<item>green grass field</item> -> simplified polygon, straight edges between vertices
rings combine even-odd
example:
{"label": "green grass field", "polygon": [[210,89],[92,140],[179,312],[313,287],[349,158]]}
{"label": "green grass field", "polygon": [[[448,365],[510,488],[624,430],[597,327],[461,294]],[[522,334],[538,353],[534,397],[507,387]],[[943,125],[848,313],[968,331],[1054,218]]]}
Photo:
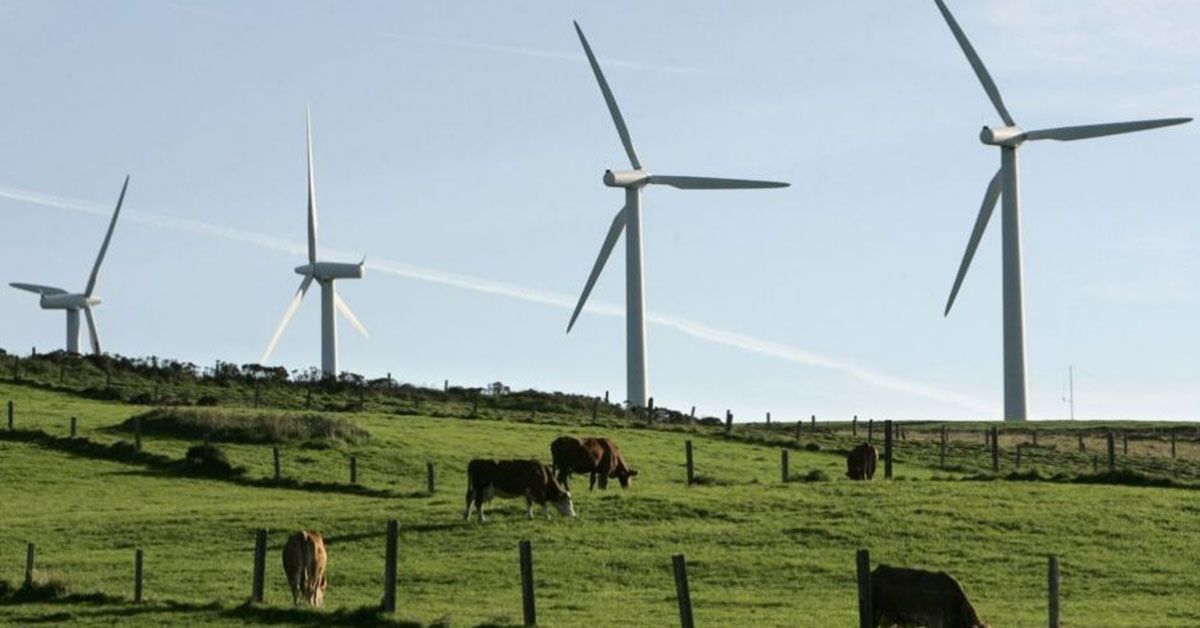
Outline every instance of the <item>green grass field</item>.
{"label": "green grass field", "polygon": [[[145,625],[356,624],[391,621],[370,611],[382,598],[386,521],[400,523],[398,621],[459,626],[521,624],[517,542],[529,538],[534,550],[540,626],[675,625],[679,621],[669,557],[686,553],[697,625],[705,626],[856,626],[855,550],[869,547],[874,561],[948,571],[961,581],[983,618],[995,626],[1045,625],[1047,554],[1062,556],[1062,607],[1065,626],[1197,626],[1200,549],[1200,493],[1191,489],[961,479],[975,467],[964,462],[959,473],[940,472],[919,443],[899,445],[895,480],[856,484],[844,478],[844,459],[832,450],[848,436],[813,437],[822,451],[790,450],[793,477],[821,469],[828,481],[781,483],[778,446],[725,438],[718,429],[643,429],[612,421],[602,427],[572,425],[589,419],[586,412],[541,417],[531,423],[492,412],[486,420],[397,413],[368,405],[365,412],[336,414],[371,432],[360,444],[282,444],[282,474],[302,484],[274,487],[270,445],[218,443],[246,474],[236,479],[190,477],[172,466],[107,458],[19,434],[0,436],[0,578],[17,588],[23,579],[26,541],[37,542],[38,578],[65,582],[71,594],[38,601],[0,595],[0,621],[9,624]],[[596,432],[615,438],[640,474],[632,490],[587,491],[585,477],[574,480],[577,519],[525,520],[523,501],[494,501],[486,524],[462,522],[466,462],[473,457],[548,457],[548,443],[559,434]],[[0,401],[15,400],[17,428],[66,436],[71,415],[79,418],[79,437],[106,444],[133,437],[113,427],[145,408],[26,385],[0,384]],[[301,528],[322,531],[329,543],[329,588],[324,611],[292,610],[278,554],[288,531]],[[253,536],[257,527],[271,530],[265,605],[245,606],[251,587]],[[143,451],[178,460],[193,442],[146,434]],[[134,548],[145,551],[145,603],[132,604]],[[695,443],[697,473],[710,482],[689,488],[684,481],[684,440]],[[438,488],[434,496],[425,495],[425,460],[435,460]],[[360,489],[348,489],[348,458],[357,457]],[[222,414],[254,414],[249,407],[221,407]],[[448,414],[444,405],[429,404],[427,414]]]}

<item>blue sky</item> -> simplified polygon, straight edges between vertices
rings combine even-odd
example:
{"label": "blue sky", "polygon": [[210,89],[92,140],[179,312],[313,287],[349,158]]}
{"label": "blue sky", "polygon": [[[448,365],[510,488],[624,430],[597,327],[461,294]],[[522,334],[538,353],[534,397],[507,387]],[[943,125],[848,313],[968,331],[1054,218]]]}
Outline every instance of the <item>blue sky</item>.
{"label": "blue sky", "polygon": [[[339,325],[343,369],[426,384],[487,382],[597,394],[624,389],[623,256],[615,254],[570,337],[564,327],[622,194],[600,184],[605,167],[624,167],[623,152],[570,24],[578,18],[603,64],[641,157],[652,172],[786,180],[788,190],[695,192],[656,187],[645,194],[644,229],[650,392],[660,404],[740,417],[997,418],[1001,407],[999,229],[990,228],[950,318],[941,311],[998,153],[977,141],[978,127],[998,120],[931,0],[862,3],[404,2],[23,2],[0,8],[0,60],[8,83],[0,173],[0,279],[82,288],[125,173],[133,174],[126,205],[99,282],[97,317],[106,348],[123,354],[250,362],[259,357],[297,284],[304,237],[304,107],[311,104],[323,255],[342,262],[368,257],[368,277],[338,286],[372,336]],[[1045,142],[1023,148],[1021,166],[1031,415],[1061,419],[1066,365],[1076,364],[1077,415],[1084,418],[1200,418],[1200,216],[1196,189],[1200,128],[1195,125],[1071,144]],[[1199,113],[1200,5],[1188,0],[961,0],[950,5],[995,77],[1017,122],[1027,129]],[[0,346],[21,351],[62,347],[63,315],[38,309],[34,295],[0,288]],[[319,363],[319,303],[312,293],[281,342],[274,361],[295,369]]]}

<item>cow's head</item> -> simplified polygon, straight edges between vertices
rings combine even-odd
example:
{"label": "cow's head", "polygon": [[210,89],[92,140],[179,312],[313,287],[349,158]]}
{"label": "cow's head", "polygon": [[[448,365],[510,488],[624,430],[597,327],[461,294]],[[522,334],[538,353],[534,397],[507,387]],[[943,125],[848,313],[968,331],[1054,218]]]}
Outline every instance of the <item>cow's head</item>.
{"label": "cow's head", "polygon": [[632,482],[632,478],[638,474],[638,471],[634,469],[628,469],[623,466],[612,474],[612,477],[617,478],[622,488],[629,488]]}
{"label": "cow's head", "polygon": [[573,506],[572,498],[570,492],[564,489],[557,498],[553,500],[553,504],[560,514],[565,517],[575,517],[576,515]]}

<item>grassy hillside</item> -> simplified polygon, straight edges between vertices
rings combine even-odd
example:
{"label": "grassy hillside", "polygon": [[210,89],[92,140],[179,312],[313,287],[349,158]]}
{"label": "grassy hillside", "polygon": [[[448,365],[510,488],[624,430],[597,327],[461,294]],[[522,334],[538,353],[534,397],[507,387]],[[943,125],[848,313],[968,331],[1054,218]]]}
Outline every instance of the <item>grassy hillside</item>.
{"label": "grassy hillside", "polygon": [[[371,612],[381,597],[385,522],[393,517],[401,522],[399,620],[457,626],[520,624],[517,541],[533,541],[540,622],[550,627],[603,624],[673,625],[677,620],[669,556],[687,553],[697,622],[701,625],[850,626],[855,622],[854,550],[868,546],[875,561],[950,571],[961,581],[983,616],[997,626],[1037,626],[1045,620],[1045,555],[1063,556],[1063,616],[1070,626],[1192,626],[1200,624],[1200,604],[1196,600],[1200,502],[1194,489],[973,481],[928,466],[920,455],[898,464],[896,481],[864,484],[845,481],[843,459],[833,451],[846,436],[823,434],[804,438],[822,449],[790,451],[793,476],[821,469],[829,481],[780,483],[778,446],[762,443],[787,436],[752,427],[738,430],[744,440],[723,438],[719,428],[646,430],[618,422],[595,428],[569,425],[590,420],[589,411],[472,419],[374,411],[335,413],[370,433],[360,440],[285,440],[280,445],[283,473],[295,483],[275,486],[269,443],[219,443],[233,464],[246,469],[239,478],[204,478],[162,461],[178,461],[196,440],[145,433],[142,458],[122,458],[104,446],[133,436],[118,425],[148,408],[25,385],[0,384],[0,400],[16,400],[18,429],[44,431],[56,438],[25,431],[0,436],[0,577],[19,586],[27,541],[37,542],[39,577],[63,581],[76,596],[30,602],[0,595],[0,622],[151,625],[346,624],[383,621]],[[493,502],[492,520],[483,525],[462,523],[465,463],[472,457],[548,457],[548,444],[556,435],[596,431],[614,436],[640,474],[633,489],[587,492],[584,478],[574,482],[579,518],[526,521],[519,502]],[[330,539],[330,585],[325,612],[292,611],[278,555],[288,530],[319,529]],[[266,606],[242,607],[250,592],[253,530],[271,529]],[[131,604],[134,547],[146,551],[146,604]],[[684,484],[683,442],[695,442],[697,470],[709,483],[688,487]],[[424,495],[426,459],[435,460],[439,488],[433,497]],[[64,444],[70,416],[78,416],[79,436],[96,447]],[[360,488],[348,487],[348,457],[358,458]],[[224,416],[254,415],[265,410],[235,406],[215,409]],[[452,415],[431,400],[425,409]]]}

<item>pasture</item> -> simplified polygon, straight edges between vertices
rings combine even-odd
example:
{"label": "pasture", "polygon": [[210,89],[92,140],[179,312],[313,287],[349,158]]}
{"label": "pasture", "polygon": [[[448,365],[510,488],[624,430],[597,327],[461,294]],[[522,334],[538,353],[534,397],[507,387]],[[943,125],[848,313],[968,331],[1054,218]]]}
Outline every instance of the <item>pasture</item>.
{"label": "pasture", "polygon": [[[80,438],[104,445],[133,437],[116,426],[149,408],[21,384],[0,384],[0,401],[15,400],[17,431],[0,436],[0,578],[17,588],[23,579],[26,541],[37,542],[37,578],[64,582],[68,594],[41,600],[0,594],[0,622],[9,624],[204,625],[410,623],[414,625],[521,625],[518,541],[532,541],[540,626],[678,625],[670,555],[687,554],[696,623],[703,626],[856,626],[855,550],[869,547],[874,562],[946,570],[960,580],[982,617],[996,626],[1045,625],[1047,554],[1061,556],[1063,623],[1078,626],[1194,626],[1200,623],[1195,565],[1200,561],[1200,494],[1193,489],[965,479],[975,471],[967,448],[957,472],[939,471],[918,443],[899,445],[894,480],[857,483],[846,480],[843,457],[833,451],[845,436],[813,435],[814,446],[789,451],[793,478],[819,470],[818,481],[780,482],[779,447],[771,430],[739,429],[748,438],[726,438],[719,427],[647,429],[610,418],[591,428],[587,412],[524,419],[521,413],[461,419],[434,402],[403,414],[372,407],[335,415],[370,433],[366,439],[286,442],[280,445],[281,473],[296,482],[274,484],[270,444],[216,442],[244,473],[236,478],[198,477],[155,460],[180,459],[196,439],[144,433],[145,460],[99,455],[26,430],[64,437],[74,415]],[[558,434],[595,432],[612,436],[640,473],[632,489],[587,492],[585,476],[572,481],[579,518],[526,521],[521,501],[492,501],[488,524],[462,523],[466,463],[473,457],[548,457],[548,444]],[[292,610],[278,555],[289,530],[316,529],[327,537],[330,555],[327,606],[322,611]],[[400,528],[398,609],[394,617],[376,614],[383,589],[385,526],[393,518]],[[250,595],[254,530],[270,529],[265,604],[243,605]],[[145,554],[145,602],[132,603],[134,548]],[[699,485],[685,485],[685,440],[693,440]],[[426,460],[434,460],[437,488],[432,497],[426,493]],[[233,416],[260,412],[249,406],[222,407],[213,411]],[[357,458],[357,487],[349,487],[349,457]]]}

